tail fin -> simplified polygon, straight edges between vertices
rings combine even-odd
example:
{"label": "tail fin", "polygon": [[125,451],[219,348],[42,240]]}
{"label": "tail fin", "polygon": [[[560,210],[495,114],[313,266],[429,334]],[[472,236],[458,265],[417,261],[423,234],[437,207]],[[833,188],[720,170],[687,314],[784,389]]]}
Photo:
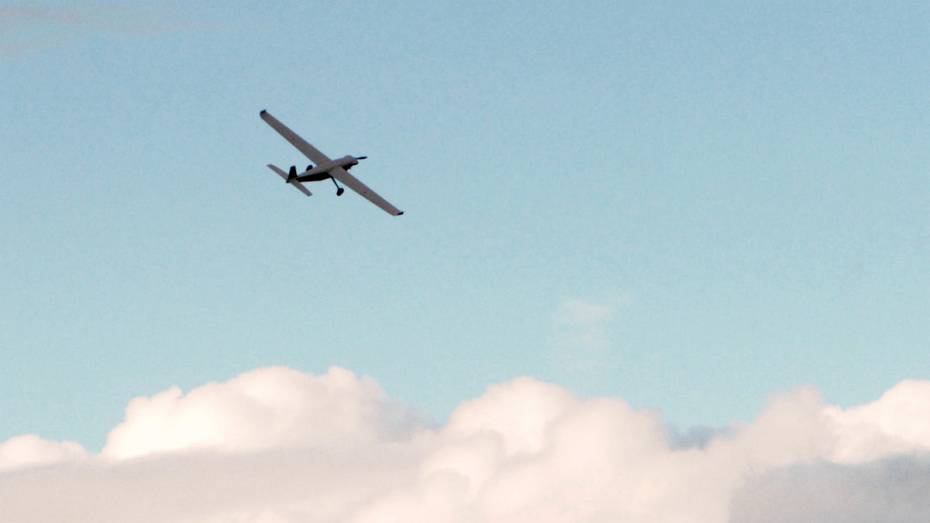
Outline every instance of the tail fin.
{"label": "tail fin", "polygon": [[307,196],[311,196],[312,194],[302,183],[297,180],[296,167],[292,166],[289,173],[285,173],[282,169],[272,164],[268,164],[267,167],[273,171],[286,181],[289,184],[293,186],[298,190],[302,192]]}

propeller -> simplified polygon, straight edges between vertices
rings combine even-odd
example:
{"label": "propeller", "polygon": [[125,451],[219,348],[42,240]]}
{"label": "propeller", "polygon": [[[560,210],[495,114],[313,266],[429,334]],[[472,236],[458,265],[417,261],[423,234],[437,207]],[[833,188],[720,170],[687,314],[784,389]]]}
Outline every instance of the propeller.
{"label": "propeller", "polygon": [[368,158],[367,156],[358,156],[360,157],[355,157],[356,160],[364,160]]}

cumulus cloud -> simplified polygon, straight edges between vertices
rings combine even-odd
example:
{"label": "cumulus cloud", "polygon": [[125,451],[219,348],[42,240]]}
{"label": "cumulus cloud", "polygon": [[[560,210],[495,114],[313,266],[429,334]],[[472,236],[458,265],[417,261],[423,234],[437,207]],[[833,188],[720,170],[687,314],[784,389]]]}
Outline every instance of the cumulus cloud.
{"label": "cumulus cloud", "polygon": [[731,511],[731,520],[743,523],[786,523],[801,522],[836,523],[924,523],[930,518],[930,460],[927,456],[917,457],[893,457],[857,466],[837,464],[828,462],[787,467],[754,477],[734,495]]}
{"label": "cumulus cloud", "polygon": [[102,456],[123,459],[170,451],[200,449],[223,451],[251,451],[274,448],[315,447],[395,441],[409,436],[418,424],[415,415],[409,410],[392,402],[372,379],[358,377],[344,369],[334,368],[322,376],[314,376],[286,368],[276,367],[248,372],[224,383],[207,384],[184,394],[177,386],[152,396],[133,399],[126,410],[125,420],[110,432]]}
{"label": "cumulus cloud", "polygon": [[669,428],[656,411],[637,409],[618,398],[580,398],[564,388],[526,377],[491,386],[482,396],[463,402],[444,425],[434,427],[391,400],[373,380],[336,367],[319,376],[284,368],[268,368],[184,392],[176,388],[130,401],[124,420],[111,431],[102,453],[91,455],[77,445],[24,436],[0,444],[0,510],[3,522],[26,523],[64,520],[78,522],[179,522],[303,523],[328,521],[367,522],[628,522],[925,521],[930,509],[926,496],[930,466],[930,382],[903,381],[872,403],[845,409],[824,403],[812,387],[775,397],[753,422],[702,432],[690,439]]}
{"label": "cumulus cloud", "polygon": [[30,434],[14,437],[0,444],[0,472],[21,468],[40,466],[79,460],[86,457],[87,453],[80,444],[72,442],[55,442],[46,440],[35,435]]}

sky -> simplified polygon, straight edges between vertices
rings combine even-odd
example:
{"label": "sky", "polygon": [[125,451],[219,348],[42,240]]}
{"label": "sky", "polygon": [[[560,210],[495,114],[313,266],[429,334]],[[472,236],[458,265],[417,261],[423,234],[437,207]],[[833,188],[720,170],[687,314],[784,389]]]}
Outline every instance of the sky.
{"label": "sky", "polygon": [[[125,421],[127,402],[177,387],[186,391],[272,365],[323,376],[333,365],[370,378],[429,425],[444,426],[463,401],[483,395],[488,386],[528,375],[583,397],[616,396],[682,430],[724,427],[756,418],[773,396],[811,385],[836,409],[868,404],[903,381],[930,375],[930,133],[930,8],[920,2],[647,3],[479,2],[280,2],[273,8],[245,2],[15,3],[0,7],[0,240],[0,441],[26,434],[75,442],[92,453],[104,450],[109,431]],[[257,117],[264,108],[331,156],[368,155],[352,172],[406,213],[393,219],[351,192],[336,199],[333,186],[315,183],[310,199],[285,186],[264,164],[302,165],[307,161]]]}

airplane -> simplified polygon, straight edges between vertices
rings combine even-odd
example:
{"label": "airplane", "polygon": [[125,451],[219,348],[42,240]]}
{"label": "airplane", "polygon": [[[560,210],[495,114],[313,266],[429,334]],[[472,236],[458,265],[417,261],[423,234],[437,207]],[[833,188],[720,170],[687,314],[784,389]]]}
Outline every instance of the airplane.
{"label": "airplane", "polygon": [[266,166],[284,179],[286,183],[293,186],[307,196],[313,195],[302,183],[321,181],[331,179],[337,188],[336,196],[341,196],[345,190],[338,183],[339,181],[386,212],[394,216],[399,216],[405,213],[398,209],[348,172],[353,166],[358,165],[359,161],[368,158],[364,156],[356,157],[349,155],[334,160],[329,158],[282,123],[265,110],[261,110],[260,116],[264,121],[301,152],[317,165],[309,164],[304,172],[298,174],[296,166],[291,166],[289,172],[285,173],[282,169],[272,164]]}

